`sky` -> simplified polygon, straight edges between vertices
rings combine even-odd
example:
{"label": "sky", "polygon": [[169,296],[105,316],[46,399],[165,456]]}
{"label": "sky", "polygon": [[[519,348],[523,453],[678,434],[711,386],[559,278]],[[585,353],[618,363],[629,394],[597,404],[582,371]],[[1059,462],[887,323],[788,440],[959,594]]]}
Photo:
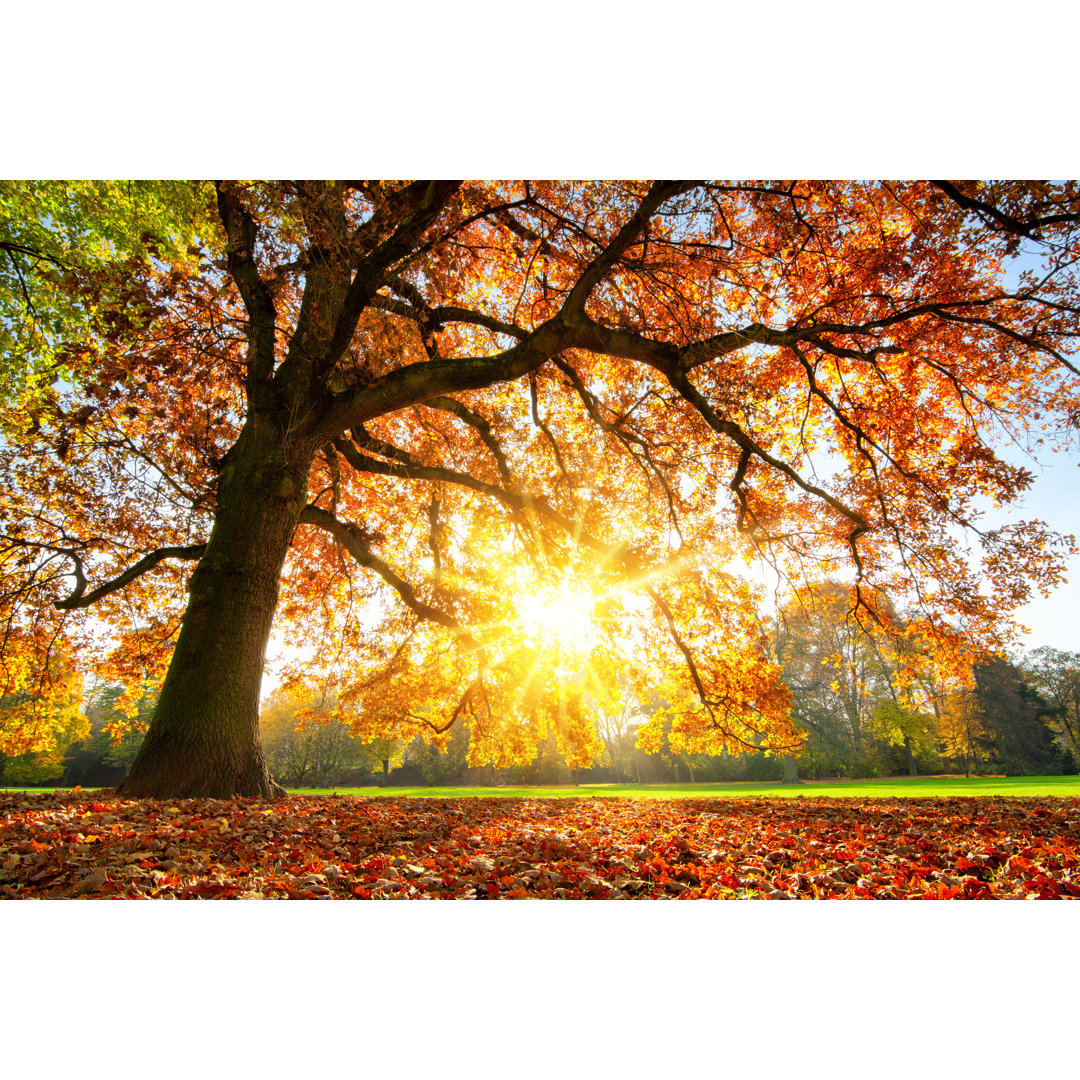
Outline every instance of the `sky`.
{"label": "sky", "polygon": [[[1009,462],[1023,466],[1036,475],[1034,481],[1021,502],[1010,508],[1007,514],[987,513],[987,524],[999,525],[1010,521],[1040,519],[1058,533],[1080,537],[1080,507],[1077,497],[1080,492],[1080,438],[1075,433],[1071,442],[1045,448],[1034,458],[1015,446],[1000,444],[997,451]],[[1016,617],[1029,630],[1017,644],[1025,650],[1046,646],[1068,651],[1080,651],[1080,635],[1076,628],[1076,613],[1080,605],[1080,555],[1068,558],[1066,580],[1047,597],[1036,596]],[[1023,271],[1040,269],[1042,258],[1039,252],[1022,250],[1007,264],[1005,278],[1008,285],[1015,287]]]}
{"label": "sky", "polygon": [[[1040,465],[1026,464],[1037,476],[1021,505],[1010,513],[1009,518],[1027,520],[1038,518],[1060,533],[1080,536],[1080,450],[1047,455]],[[1066,580],[1047,598],[1037,597],[1018,613],[1017,619],[1030,630],[1019,642],[1024,651],[1047,645],[1065,651],[1080,652],[1080,555],[1073,555],[1067,561]]]}

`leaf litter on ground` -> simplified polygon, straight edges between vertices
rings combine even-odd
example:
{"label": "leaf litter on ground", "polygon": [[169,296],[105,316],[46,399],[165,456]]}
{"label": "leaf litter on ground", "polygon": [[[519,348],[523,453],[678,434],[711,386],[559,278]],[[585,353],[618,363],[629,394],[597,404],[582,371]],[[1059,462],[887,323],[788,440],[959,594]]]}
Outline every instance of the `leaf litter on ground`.
{"label": "leaf litter on ground", "polygon": [[1080,800],[1073,798],[956,798],[632,799],[414,798],[294,795],[280,801],[188,799],[168,801],[122,799],[110,791],[0,792],[0,898],[311,899],[728,899],[732,898],[1047,899],[1080,897]]}

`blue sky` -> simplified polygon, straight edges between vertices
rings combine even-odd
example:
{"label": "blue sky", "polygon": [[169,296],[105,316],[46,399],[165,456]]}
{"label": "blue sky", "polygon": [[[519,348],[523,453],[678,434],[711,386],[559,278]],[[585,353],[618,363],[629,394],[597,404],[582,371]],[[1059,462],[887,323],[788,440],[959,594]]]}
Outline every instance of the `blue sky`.
{"label": "blue sky", "polygon": [[[1036,480],[1022,504],[1008,515],[1014,519],[1040,518],[1059,533],[1072,533],[1080,538],[1080,449],[1070,452],[1047,453],[1041,467],[1026,463],[1036,474]],[[1048,645],[1066,651],[1080,651],[1080,555],[1069,558],[1068,580],[1056,589],[1048,599],[1037,598],[1019,613],[1018,620],[1029,628],[1030,632],[1019,643],[1024,650]]]}
{"label": "blue sky", "polygon": [[[1023,465],[1035,474],[1036,479],[1023,501],[1006,515],[987,515],[996,524],[1011,520],[1041,519],[1059,533],[1080,536],[1080,503],[1077,498],[1080,488],[1080,439],[1074,438],[1071,446],[1059,446],[1056,453],[1048,447],[1039,452],[1037,461],[1019,451],[1001,446],[998,451],[1010,461]],[[1080,555],[1068,559],[1068,579],[1047,598],[1038,597],[1018,613],[1018,621],[1028,627],[1030,632],[1017,644],[1025,650],[1045,646],[1080,652],[1080,632],[1077,628],[1080,609]],[[1039,268],[1042,262],[1042,252],[1022,250],[1008,265],[1005,276],[1007,285],[1015,287],[1022,271]]]}

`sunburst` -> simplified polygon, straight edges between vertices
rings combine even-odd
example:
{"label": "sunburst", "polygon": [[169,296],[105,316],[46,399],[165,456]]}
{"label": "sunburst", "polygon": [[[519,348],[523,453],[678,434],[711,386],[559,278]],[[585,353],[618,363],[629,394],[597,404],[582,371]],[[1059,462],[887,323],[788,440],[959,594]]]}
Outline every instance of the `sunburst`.
{"label": "sunburst", "polygon": [[524,635],[540,644],[586,655],[595,644],[596,631],[593,614],[597,598],[564,584],[553,588],[541,588],[520,596],[516,602]]}

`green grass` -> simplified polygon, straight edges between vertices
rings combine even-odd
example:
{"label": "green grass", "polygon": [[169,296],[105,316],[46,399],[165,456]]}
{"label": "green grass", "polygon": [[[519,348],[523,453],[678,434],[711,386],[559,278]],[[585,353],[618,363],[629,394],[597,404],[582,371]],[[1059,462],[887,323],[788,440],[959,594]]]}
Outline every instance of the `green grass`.
{"label": "green grass", "polygon": [[370,797],[488,797],[555,798],[608,797],[660,799],[727,797],[799,797],[828,796],[867,797],[1036,796],[1080,797],[1080,777],[926,777],[839,781],[810,781],[800,785],[785,785],[778,783],[710,783],[674,785],[584,784],[573,786],[472,787],[417,787],[314,789],[290,789],[291,793],[319,795],[336,794]]}
{"label": "green grass", "polygon": [[[774,783],[719,783],[644,785],[626,784],[584,784],[573,786],[467,787],[418,787],[292,788],[289,793],[299,795],[342,795],[401,798],[424,797],[460,798],[467,797],[564,798],[602,797],[657,799],[751,797],[878,797],[1023,796],[1080,797],[1080,777],[1051,776],[1047,777],[906,777],[870,780],[810,781],[797,786]],[[52,789],[0,785],[0,790],[33,792]]]}

